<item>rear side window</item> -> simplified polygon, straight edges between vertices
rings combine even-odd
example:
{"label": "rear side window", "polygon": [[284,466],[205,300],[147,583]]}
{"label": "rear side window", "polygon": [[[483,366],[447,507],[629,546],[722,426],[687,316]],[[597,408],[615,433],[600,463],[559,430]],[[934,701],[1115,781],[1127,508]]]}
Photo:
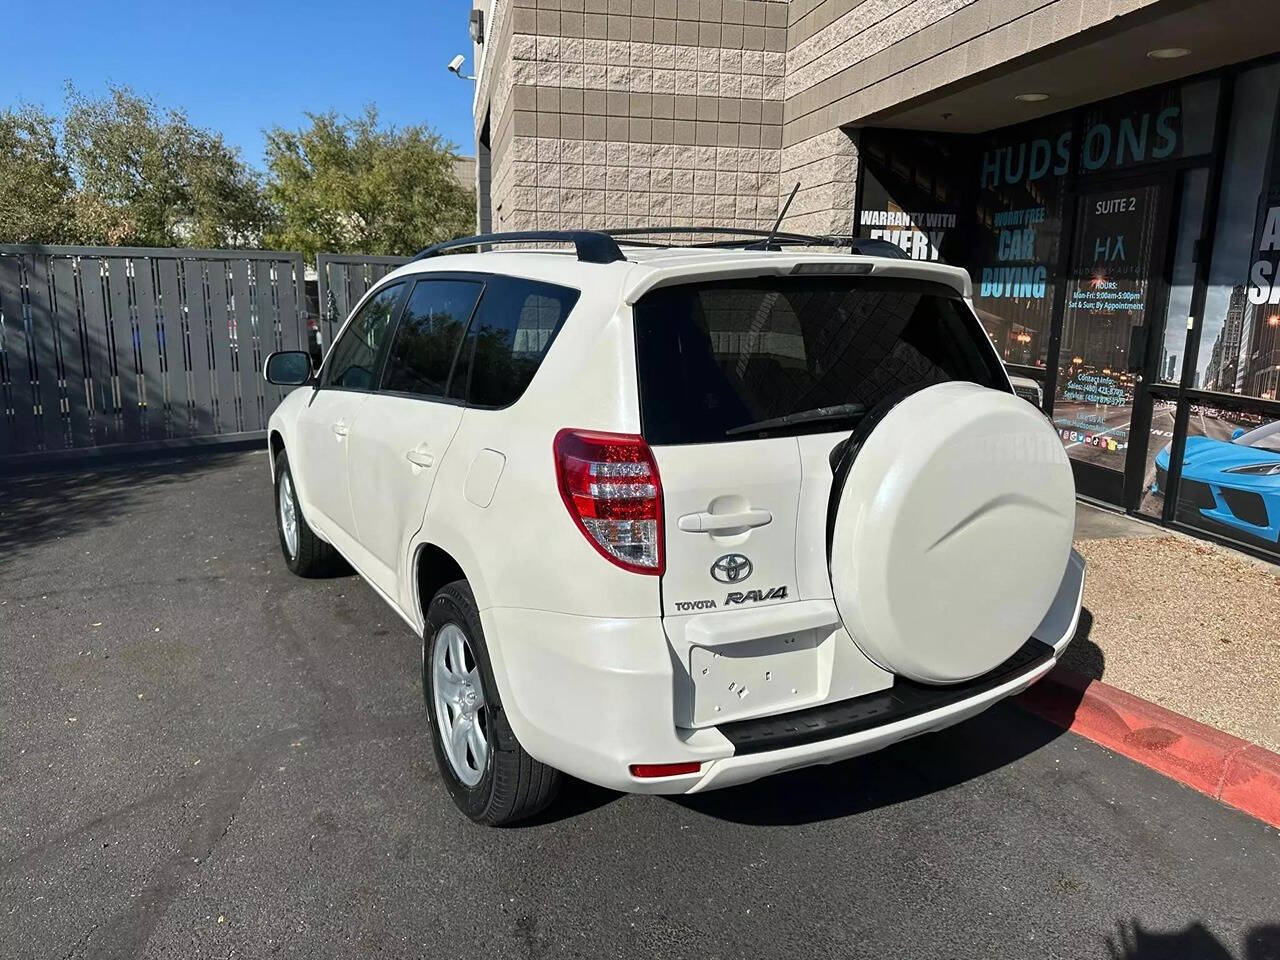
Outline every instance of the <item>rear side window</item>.
{"label": "rear side window", "polygon": [[461,396],[464,388],[469,405],[485,407],[503,407],[515,402],[526,389],[579,296],[576,290],[546,283],[504,276],[493,276],[486,282],[484,292],[464,344],[454,376],[451,394]]}
{"label": "rear side window", "polygon": [[643,297],[634,309],[643,429],[647,441],[657,444],[705,443],[850,429],[882,400],[910,389],[950,380],[965,380],[1006,390],[999,364],[984,340],[985,335],[965,303],[941,284],[885,278],[828,278],[796,277],[712,282],[661,288]]}
{"label": "rear side window", "polygon": [[381,389],[425,397],[444,397],[456,355],[482,287],[479,281],[427,279],[416,282],[397,327],[388,356]]}

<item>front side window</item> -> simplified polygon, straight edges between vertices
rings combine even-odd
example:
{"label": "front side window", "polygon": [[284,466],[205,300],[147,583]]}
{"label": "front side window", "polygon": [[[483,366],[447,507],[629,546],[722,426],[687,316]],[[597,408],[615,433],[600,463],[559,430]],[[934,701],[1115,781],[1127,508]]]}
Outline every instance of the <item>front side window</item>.
{"label": "front side window", "polygon": [[579,291],[551,284],[511,277],[495,276],[489,279],[455,372],[451,392],[460,397],[464,389],[470,405],[485,407],[503,407],[515,402],[528,386],[556,335],[579,297]]}
{"label": "front side window", "polygon": [[404,287],[404,283],[394,283],[382,289],[367,300],[334,344],[323,380],[324,386],[363,390],[374,389],[378,356]]}
{"label": "front side window", "polygon": [[1005,390],[1004,377],[976,319],[959,297],[937,284],[885,278],[838,279],[795,277],[710,282],[661,288],[643,297],[634,309],[643,430],[647,441],[657,444],[704,443],[849,429],[883,400],[919,387],[951,380],[965,380]]}
{"label": "front side window", "polygon": [[407,303],[391,345],[381,389],[425,397],[444,397],[456,354],[482,287],[478,281],[427,279],[416,283]]}

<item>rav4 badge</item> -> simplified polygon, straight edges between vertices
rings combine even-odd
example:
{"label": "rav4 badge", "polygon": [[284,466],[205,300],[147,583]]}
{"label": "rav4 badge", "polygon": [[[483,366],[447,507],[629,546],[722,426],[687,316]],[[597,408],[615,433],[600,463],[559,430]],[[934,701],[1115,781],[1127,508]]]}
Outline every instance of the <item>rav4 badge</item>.
{"label": "rav4 badge", "polygon": [[755,603],[761,601],[787,598],[787,586],[778,586],[773,588],[753,590],[744,592],[732,592],[727,595],[724,601],[725,605],[731,605],[749,602]]}

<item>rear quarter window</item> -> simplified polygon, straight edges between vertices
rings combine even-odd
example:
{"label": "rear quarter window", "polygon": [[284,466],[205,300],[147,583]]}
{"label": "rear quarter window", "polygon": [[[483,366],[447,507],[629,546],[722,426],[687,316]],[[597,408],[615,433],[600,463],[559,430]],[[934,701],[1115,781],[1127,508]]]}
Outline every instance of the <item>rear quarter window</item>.
{"label": "rear quarter window", "polygon": [[960,379],[1007,391],[1004,374],[978,322],[963,300],[942,284],[885,278],[834,278],[798,277],[719,281],[660,288],[641,298],[634,310],[643,431],[647,441],[657,444],[707,443],[847,429],[886,399],[934,383]]}
{"label": "rear quarter window", "polygon": [[461,390],[465,384],[467,402],[473,406],[495,408],[511,405],[521,396],[534,376],[579,297],[579,291],[552,284],[512,277],[492,276],[487,282],[460,354],[452,382]]}

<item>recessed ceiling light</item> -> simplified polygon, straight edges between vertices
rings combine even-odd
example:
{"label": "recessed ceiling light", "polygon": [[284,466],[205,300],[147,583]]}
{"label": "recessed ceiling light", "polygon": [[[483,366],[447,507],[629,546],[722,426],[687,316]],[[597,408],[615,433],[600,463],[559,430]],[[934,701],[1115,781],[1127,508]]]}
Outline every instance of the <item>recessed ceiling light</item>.
{"label": "recessed ceiling light", "polygon": [[1032,103],[1045,101],[1049,99],[1049,95],[1044,93],[1024,93],[1014,96],[1015,101]]}
{"label": "recessed ceiling light", "polygon": [[1184,57],[1192,53],[1189,49],[1181,47],[1168,47],[1150,50],[1147,54],[1148,58],[1159,60],[1170,60]]}

